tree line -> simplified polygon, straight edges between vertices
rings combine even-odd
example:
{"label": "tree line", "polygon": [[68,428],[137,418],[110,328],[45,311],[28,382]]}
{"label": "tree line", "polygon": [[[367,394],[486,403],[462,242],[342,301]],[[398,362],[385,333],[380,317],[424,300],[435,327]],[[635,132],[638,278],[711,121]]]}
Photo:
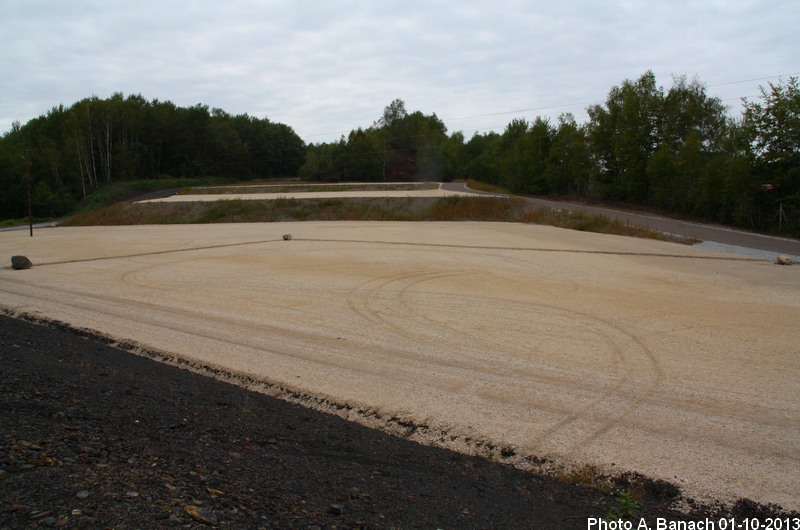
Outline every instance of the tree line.
{"label": "tree line", "polygon": [[364,181],[425,179],[441,180],[472,179],[503,187],[517,194],[575,197],[631,204],[752,229],[800,235],[800,93],[797,78],[763,87],[758,101],[745,101],[741,117],[732,117],[719,99],[709,96],[702,82],[677,76],[668,91],[658,86],[652,71],[635,80],[627,80],[611,89],[604,103],[588,107],[589,121],[579,125],[571,114],[561,115],[555,124],[546,119],[513,119],[502,132],[475,133],[468,141],[460,131],[448,135],[445,125],[435,114],[407,113],[402,100],[394,100],[371,127],[352,131],[337,142],[309,145],[300,174],[305,179]]}
{"label": "tree line", "polygon": [[797,78],[761,87],[759,99],[744,102],[742,116],[732,116],[718,98],[710,97],[700,80],[675,77],[669,90],[659,86],[652,71],[634,80],[626,80],[611,89],[605,101],[587,108],[588,121],[579,124],[571,114],[563,114],[553,123],[543,118],[515,118],[500,132],[476,133],[468,140],[460,130],[451,134],[438,116],[406,111],[404,100],[394,99],[371,126],[354,130],[332,143],[305,144],[289,126],[243,115],[235,116],[201,105],[183,109],[167,102],[117,94],[108,99],[88,98],[66,108],[60,106],[22,126],[17,123],[0,140],[0,218],[25,216],[24,183],[30,175],[36,216],[57,216],[68,212],[78,201],[110,182],[122,180],[215,176],[233,180],[298,176],[313,181],[393,181],[474,179],[521,194],[575,197],[636,205],[751,229],[800,235],[800,89]]}
{"label": "tree line", "polygon": [[246,114],[233,116],[220,109],[210,109],[205,105],[180,107],[168,101],[146,100],[140,96],[117,93],[108,99],[86,98],[68,107],[60,105],[23,125],[16,123],[0,140],[0,187],[3,191],[0,201],[0,218],[19,218],[27,215],[27,188],[29,179],[34,213],[37,217],[56,217],[68,213],[83,199],[112,182],[180,177],[187,178],[214,176],[233,180],[282,177],[296,174],[303,163],[306,146],[300,137],[287,125],[251,117]]}

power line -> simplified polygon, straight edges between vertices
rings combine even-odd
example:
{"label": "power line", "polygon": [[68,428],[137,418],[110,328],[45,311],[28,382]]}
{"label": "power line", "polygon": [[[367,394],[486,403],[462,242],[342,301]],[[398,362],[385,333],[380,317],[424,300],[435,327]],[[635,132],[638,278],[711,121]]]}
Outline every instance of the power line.
{"label": "power line", "polygon": [[463,119],[469,119],[483,117],[488,117],[502,115],[537,111],[546,110],[550,110],[558,108],[569,107],[581,105],[588,105],[597,104],[596,100],[591,102],[584,102],[547,106],[532,108],[515,110],[484,114],[460,117],[452,118],[447,118],[448,121],[453,121]]}
{"label": "power line", "polygon": [[[445,118],[439,118],[446,123],[461,120],[516,114],[535,112],[578,106],[584,106],[602,104],[602,100],[589,101],[569,103],[502,111],[457,117]],[[718,87],[779,78],[800,75],[800,71],[771,76],[718,83],[711,85],[705,85],[705,88],[714,88]],[[342,132],[320,133],[305,135],[309,138],[324,136],[341,135],[347,135],[352,131],[344,131]],[[505,127],[505,124],[500,126],[490,126],[471,129],[457,129],[462,132],[469,131],[494,130]],[[740,100],[744,98],[758,97],[753,95],[724,98],[720,101]]]}
{"label": "power line", "polygon": [[712,85],[708,85],[707,88],[737,84],[771,79],[784,77],[785,76],[789,77],[791,76],[800,75],[800,72],[791,72],[793,73],[783,74],[775,76],[764,77],[738,81],[734,81],[719,83]]}

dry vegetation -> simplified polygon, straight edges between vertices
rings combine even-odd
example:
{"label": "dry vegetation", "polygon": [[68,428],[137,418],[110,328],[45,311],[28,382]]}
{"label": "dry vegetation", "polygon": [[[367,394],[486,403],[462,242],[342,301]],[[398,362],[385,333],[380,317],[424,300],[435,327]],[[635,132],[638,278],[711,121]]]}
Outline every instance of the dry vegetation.
{"label": "dry vegetation", "polygon": [[312,191],[317,192],[336,192],[357,190],[362,191],[372,191],[389,190],[405,191],[438,189],[439,184],[434,182],[410,182],[408,183],[351,183],[347,184],[323,183],[310,185],[306,183],[262,184],[258,183],[240,186],[217,186],[184,188],[181,193],[196,195],[201,194],[225,194],[252,193],[269,193],[282,194]]}
{"label": "dry vegetation", "polygon": [[275,222],[320,220],[397,221],[485,221],[541,224],[583,231],[685,242],[673,236],[597,215],[536,207],[519,198],[459,197],[440,198],[387,198],[375,199],[353,198],[248,200],[225,200],[212,202],[160,203],[122,203],[74,216],[63,221],[64,226],[167,224],[190,224],[244,222]]}

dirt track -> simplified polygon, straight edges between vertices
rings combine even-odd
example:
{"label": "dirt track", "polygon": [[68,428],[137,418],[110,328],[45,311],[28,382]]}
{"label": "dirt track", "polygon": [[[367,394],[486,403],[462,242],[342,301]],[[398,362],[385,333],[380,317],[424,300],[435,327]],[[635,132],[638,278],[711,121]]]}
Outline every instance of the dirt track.
{"label": "dirt track", "polygon": [[680,245],[574,232],[539,226],[481,223],[312,223],[69,228],[41,230],[32,239],[22,232],[0,233],[0,248],[7,264],[12,254],[26,254],[36,265],[29,271],[0,270],[0,305],[90,328],[202,363],[264,379],[288,389],[315,394],[380,415],[429,426],[415,434],[423,439],[448,431],[445,444],[466,448],[465,440],[488,440],[512,447],[518,460],[529,454],[636,471],[682,484],[690,492],[746,497],[799,508],[800,461],[800,269],[701,251]]}

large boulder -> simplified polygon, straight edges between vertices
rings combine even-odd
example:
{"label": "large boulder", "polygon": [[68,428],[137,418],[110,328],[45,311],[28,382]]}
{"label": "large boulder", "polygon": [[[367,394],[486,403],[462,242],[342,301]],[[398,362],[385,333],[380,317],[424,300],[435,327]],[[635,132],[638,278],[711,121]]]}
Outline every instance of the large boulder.
{"label": "large boulder", "polygon": [[25,256],[16,255],[18,256],[12,256],[11,260],[12,264],[12,269],[17,270],[31,269],[33,263]]}

